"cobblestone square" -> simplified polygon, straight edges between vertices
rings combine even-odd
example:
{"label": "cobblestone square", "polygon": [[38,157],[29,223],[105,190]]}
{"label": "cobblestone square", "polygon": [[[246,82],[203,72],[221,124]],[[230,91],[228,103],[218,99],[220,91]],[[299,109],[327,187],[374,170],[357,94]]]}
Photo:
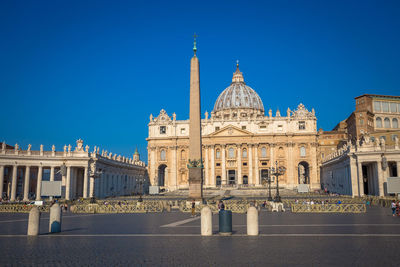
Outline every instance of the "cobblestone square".
{"label": "cobblestone square", "polygon": [[259,219],[260,237],[250,237],[246,235],[246,214],[233,214],[233,235],[228,237],[218,236],[218,216],[213,214],[213,237],[204,237],[200,236],[200,217],[190,218],[189,214],[175,211],[160,213],[136,214],[63,214],[62,232],[58,234],[48,234],[48,214],[42,214],[39,237],[26,237],[28,214],[0,214],[0,266],[7,266],[151,266],[335,266],[397,266],[400,259],[398,251],[400,244],[400,219],[391,215],[388,209],[372,207],[364,214],[313,214],[273,213],[262,210]]}

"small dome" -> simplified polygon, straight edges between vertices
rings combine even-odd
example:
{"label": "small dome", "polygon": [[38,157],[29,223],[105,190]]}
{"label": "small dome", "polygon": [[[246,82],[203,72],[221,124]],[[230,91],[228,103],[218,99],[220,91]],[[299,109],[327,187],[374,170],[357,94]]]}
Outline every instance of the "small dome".
{"label": "small dome", "polygon": [[258,110],[264,112],[263,104],[258,94],[250,87],[245,84],[243,76],[239,69],[239,65],[237,63],[237,68],[233,75],[232,81],[231,85],[224,90],[219,96],[216,101],[214,107],[214,112],[230,109],[253,109]]}

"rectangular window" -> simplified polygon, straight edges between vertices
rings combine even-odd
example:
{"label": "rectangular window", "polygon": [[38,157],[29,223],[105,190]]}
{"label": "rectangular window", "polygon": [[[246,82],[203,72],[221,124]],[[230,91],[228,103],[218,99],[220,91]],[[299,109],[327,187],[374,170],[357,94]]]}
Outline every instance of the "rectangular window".
{"label": "rectangular window", "polygon": [[247,166],[247,162],[243,162],[243,166]]}
{"label": "rectangular window", "polygon": [[262,129],[266,129],[266,125],[260,125],[259,128]]}
{"label": "rectangular window", "polygon": [[375,137],[373,136],[370,137],[371,142],[375,142]]}
{"label": "rectangular window", "polygon": [[382,139],[383,138],[386,142],[386,136],[380,136],[379,140],[380,139]]}
{"label": "rectangular window", "polygon": [[299,124],[299,130],[305,130],[306,129],[305,122],[304,121],[300,121]]}
{"label": "rectangular window", "polygon": [[185,134],[186,133],[186,129],[185,128],[181,128],[181,134]]}
{"label": "rectangular window", "polygon": [[216,128],[215,126],[215,131],[221,130],[219,129],[221,128],[217,126]]}
{"label": "rectangular window", "polygon": [[216,166],[220,166],[221,164],[220,163],[216,163]]}
{"label": "rectangular window", "polygon": [[385,112],[389,112],[389,103],[387,102],[382,102],[382,111]]}
{"label": "rectangular window", "polygon": [[363,119],[361,119],[359,120],[360,124],[361,125],[365,124],[364,123]]}
{"label": "rectangular window", "polygon": [[166,126],[160,126],[160,134],[166,134]]}
{"label": "rectangular window", "polygon": [[376,111],[380,112],[381,110],[381,102],[377,101],[375,101],[373,102],[374,106],[374,111]]}
{"label": "rectangular window", "polygon": [[278,131],[283,131],[283,125],[278,125]]}
{"label": "rectangular window", "polygon": [[397,103],[390,103],[390,112],[395,113],[397,112]]}
{"label": "rectangular window", "polygon": [[395,134],[394,133],[391,137],[392,141],[395,141],[395,138],[399,136]]}
{"label": "rectangular window", "polygon": [[242,130],[246,130],[246,126],[242,126]]}

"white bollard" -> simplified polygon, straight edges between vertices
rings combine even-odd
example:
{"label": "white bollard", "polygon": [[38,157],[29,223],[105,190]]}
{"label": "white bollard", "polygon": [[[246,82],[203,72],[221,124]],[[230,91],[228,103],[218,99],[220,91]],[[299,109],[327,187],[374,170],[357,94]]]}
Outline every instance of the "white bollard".
{"label": "white bollard", "polygon": [[201,213],[201,235],[204,236],[211,236],[212,234],[212,213],[211,209],[207,206],[206,206],[202,208]]}
{"label": "white bollard", "polygon": [[56,233],[61,232],[61,209],[59,204],[57,203],[55,203],[50,209],[49,231],[51,233]]}
{"label": "white bollard", "polygon": [[252,236],[257,236],[259,233],[258,216],[258,212],[256,208],[254,207],[249,207],[247,211],[247,235]]}
{"label": "white bollard", "polygon": [[29,213],[28,226],[27,235],[30,236],[36,236],[39,234],[40,224],[40,212],[37,206],[33,206]]}

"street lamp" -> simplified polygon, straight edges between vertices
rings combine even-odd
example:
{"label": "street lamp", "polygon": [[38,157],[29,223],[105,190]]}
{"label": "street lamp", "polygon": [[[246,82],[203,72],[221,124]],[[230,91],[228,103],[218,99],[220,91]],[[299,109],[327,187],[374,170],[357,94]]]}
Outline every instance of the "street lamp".
{"label": "street lamp", "polygon": [[270,171],[271,173],[271,175],[275,175],[277,184],[276,191],[275,202],[281,202],[281,198],[279,194],[279,176],[283,175],[285,173],[286,169],[286,168],[282,166],[278,166],[278,161],[276,161],[275,164],[276,167],[271,167]]}
{"label": "street lamp", "polygon": [[269,175],[267,179],[268,185],[268,191],[269,195],[268,197],[268,201],[272,201],[271,190],[271,176]]}

